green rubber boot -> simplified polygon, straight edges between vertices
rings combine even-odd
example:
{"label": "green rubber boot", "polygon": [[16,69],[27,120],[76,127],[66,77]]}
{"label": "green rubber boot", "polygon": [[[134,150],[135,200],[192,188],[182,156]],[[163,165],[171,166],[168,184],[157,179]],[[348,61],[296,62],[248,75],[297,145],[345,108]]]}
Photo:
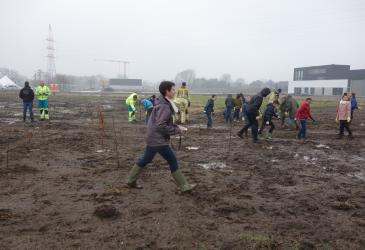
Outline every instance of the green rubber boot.
{"label": "green rubber boot", "polygon": [[268,133],[266,139],[270,141],[272,141],[272,133]]}
{"label": "green rubber boot", "polygon": [[180,170],[181,169],[179,169],[175,171],[172,175],[177,185],[183,193],[192,191],[196,186],[196,184],[189,184],[186,180],[186,179]]}
{"label": "green rubber boot", "polygon": [[135,188],[140,189],[143,187],[139,185],[138,186],[137,181],[138,177],[143,170],[144,169],[140,167],[136,164],[135,164],[130,171],[128,177],[127,184],[129,188]]}

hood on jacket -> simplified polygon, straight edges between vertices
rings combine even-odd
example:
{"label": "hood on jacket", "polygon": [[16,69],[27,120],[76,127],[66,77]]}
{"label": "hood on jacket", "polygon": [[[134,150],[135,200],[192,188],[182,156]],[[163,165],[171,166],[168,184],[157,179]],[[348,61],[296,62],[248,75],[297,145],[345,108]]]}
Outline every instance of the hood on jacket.
{"label": "hood on jacket", "polygon": [[261,95],[261,96],[265,97],[269,95],[271,91],[269,88],[265,88],[263,89],[262,89],[260,93]]}
{"label": "hood on jacket", "polygon": [[350,101],[340,100],[340,104],[345,104],[350,103]]}
{"label": "hood on jacket", "polygon": [[155,100],[155,106],[162,105],[168,105],[173,113],[177,113],[178,111],[178,109],[174,102],[171,99],[171,101],[161,95],[162,96],[157,97]]}
{"label": "hood on jacket", "polygon": [[161,95],[161,96],[156,97],[155,102],[155,106],[160,105],[167,104],[167,105],[169,104],[167,100]]}

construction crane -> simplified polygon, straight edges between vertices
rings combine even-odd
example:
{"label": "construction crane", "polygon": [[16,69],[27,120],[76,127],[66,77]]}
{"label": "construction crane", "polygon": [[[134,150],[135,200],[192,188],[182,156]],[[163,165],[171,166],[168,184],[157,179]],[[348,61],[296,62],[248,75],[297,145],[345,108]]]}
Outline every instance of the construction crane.
{"label": "construction crane", "polygon": [[125,79],[127,79],[127,64],[130,64],[130,61],[119,60],[103,59],[93,59],[96,61],[101,61],[105,62],[118,63],[119,75],[121,74],[121,64],[123,64],[123,70],[124,68],[123,77]]}

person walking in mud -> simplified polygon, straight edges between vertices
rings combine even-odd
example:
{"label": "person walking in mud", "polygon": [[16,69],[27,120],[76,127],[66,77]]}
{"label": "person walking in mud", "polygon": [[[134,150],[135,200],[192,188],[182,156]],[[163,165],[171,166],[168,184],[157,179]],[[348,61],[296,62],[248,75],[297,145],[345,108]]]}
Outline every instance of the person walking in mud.
{"label": "person walking in mud", "polygon": [[20,90],[19,96],[23,101],[23,121],[26,122],[26,118],[27,110],[29,110],[31,122],[34,122],[33,112],[33,108],[34,92],[30,87],[29,82],[26,81],[23,88]]}
{"label": "person walking in mud", "polygon": [[266,109],[264,113],[264,116],[262,121],[262,125],[260,126],[259,133],[261,135],[266,125],[270,126],[270,128],[267,134],[266,139],[270,141],[272,140],[272,135],[273,131],[275,128],[275,126],[272,120],[274,116],[275,117],[278,118],[277,112],[277,108],[278,102],[274,102],[272,103],[268,103]]}
{"label": "person walking in mud", "polygon": [[162,95],[155,99],[155,106],[152,111],[151,116],[148,122],[147,129],[146,145],[143,157],[133,166],[128,175],[127,186],[130,188],[142,188],[137,182],[138,177],[146,166],[148,164],[153,160],[154,156],[158,153],[168,162],[172,176],[182,192],[189,192],[195,188],[196,184],[189,184],[179,168],[175,154],[170,146],[170,136],[177,134],[181,134],[187,131],[187,128],[182,126],[173,124],[173,115],[178,111],[176,106],[172,100],[176,94],[175,85],[173,82],[167,81],[162,81],[159,86],[159,91]]}
{"label": "person walking in mud", "polygon": [[212,116],[214,112],[214,104],[216,97],[216,95],[212,95],[210,99],[208,99],[207,103],[204,109],[204,111],[207,116],[208,121],[207,124],[207,129],[212,128],[213,123],[213,119]]}
{"label": "person walking in mud", "polygon": [[349,98],[347,95],[343,95],[342,99],[339,103],[338,107],[337,108],[336,123],[340,123],[339,130],[338,139],[342,139],[344,133],[345,128],[349,134],[349,138],[352,139],[352,131],[350,130],[351,114],[351,101],[350,103]]}
{"label": "person walking in mud", "polygon": [[259,110],[262,104],[264,98],[270,94],[270,89],[268,88],[264,88],[256,95],[252,97],[249,103],[246,108],[246,113],[248,121],[248,123],[239,131],[237,135],[241,138],[243,138],[243,133],[246,133],[249,128],[251,127],[252,136],[253,138],[253,142],[256,143],[258,142],[258,120],[260,115]]}
{"label": "person walking in mud", "polygon": [[356,94],[354,93],[352,93],[351,96],[351,119],[350,124],[353,120],[354,115],[353,117],[353,115],[355,110],[357,109],[359,110],[361,109],[358,105],[356,98]]}
{"label": "person walking in mud", "polygon": [[311,113],[310,106],[312,99],[310,98],[308,98],[304,101],[303,101],[300,107],[297,111],[296,116],[296,118],[300,125],[300,129],[298,134],[297,135],[297,139],[301,140],[302,139],[306,139],[306,134],[307,120],[310,119],[314,122],[315,122],[314,118],[313,118]]}

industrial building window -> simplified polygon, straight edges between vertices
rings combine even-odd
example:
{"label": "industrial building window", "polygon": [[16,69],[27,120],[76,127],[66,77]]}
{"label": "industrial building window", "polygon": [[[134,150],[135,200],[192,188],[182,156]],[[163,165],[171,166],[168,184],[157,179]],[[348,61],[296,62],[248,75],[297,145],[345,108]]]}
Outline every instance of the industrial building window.
{"label": "industrial building window", "polygon": [[307,95],[309,94],[309,88],[307,87],[305,88],[304,89],[304,94]]}
{"label": "industrial building window", "polygon": [[338,95],[336,96],[341,95],[343,94],[343,88],[333,88],[332,90],[332,94],[334,95]]}
{"label": "industrial building window", "polygon": [[303,70],[295,70],[294,75],[294,80],[303,80]]}
{"label": "industrial building window", "polygon": [[301,88],[294,88],[294,94],[297,95],[301,95]]}
{"label": "industrial building window", "polygon": [[315,88],[310,88],[310,95],[314,95],[315,93]]}

